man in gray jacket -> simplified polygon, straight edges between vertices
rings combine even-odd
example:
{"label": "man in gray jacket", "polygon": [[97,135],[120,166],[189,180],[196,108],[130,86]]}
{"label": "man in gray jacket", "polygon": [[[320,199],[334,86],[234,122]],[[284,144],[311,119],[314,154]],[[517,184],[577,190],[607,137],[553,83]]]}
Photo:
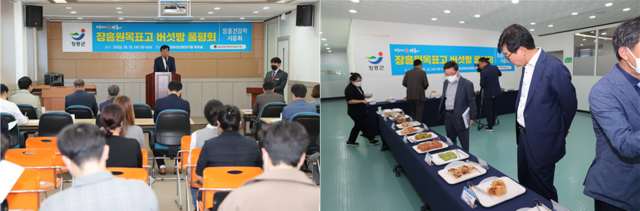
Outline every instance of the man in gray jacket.
{"label": "man in gray jacket", "polygon": [[274,84],[271,82],[265,82],[263,85],[263,89],[264,93],[257,96],[255,102],[252,113],[255,115],[259,115],[259,114],[262,109],[267,103],[274,102],[280,102],[284,103],[284,96],[280,94],[275,93],[274,90]]}
{"label": "man in gray jacket", "polygon": [[9,97],[8,100],[17,104],[28,104],[32,106],[36,109],[37,116],[40,116],[42,113],[42,102],[40,97],[35,95],[31,94],[33,88],[32,84],[32,80],[28,77],[24,76],[18,80],[19,91]]}
{"label": "man in gray jacket", "polygon": [[446,132],[447,136],[455,145],[457,142],[457,137],[459,137],[462,147],[465,151],[469,152],[469,129],[474,122],[473,117],[477,115],[474,86],[472,82],[467,79],[460,76],[457,63],[453,61],[450,61],[444,64],[444,69],[447,79],[444,83],[443,88],[443,92],[438,112],[438,118],[440,119],[444,118]]}
{"label": "man in gray jacket", "polygon": [[425,99],[425,90],[428,88],[429,84],[426,73],[422,68],[422,64],[421,60],[416,59],[414,62],[414,68],[406,72],[403,80],[402,85],[407,88],[406,93],[406,97],[409,102],[411,106],[411,115],[414,120],[422,122],[424,105]]}

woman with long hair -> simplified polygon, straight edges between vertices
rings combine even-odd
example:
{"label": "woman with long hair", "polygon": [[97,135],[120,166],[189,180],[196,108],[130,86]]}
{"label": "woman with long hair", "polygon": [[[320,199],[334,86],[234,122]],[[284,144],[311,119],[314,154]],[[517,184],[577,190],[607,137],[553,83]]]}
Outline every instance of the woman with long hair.
{"label": "woman with long hair", "polygon": [[120,106],[124,112],[125,118],[123,130],[125,135],[122,137],[136,139],[139,143],[141,149],[145,147],[144,142],[144,134],[142,128],[139,126],[135,125],[135,120],[134,107],[132,101],[129,97],[125,96],[120,96],[115,99],[113,103]]}
{"label": "woman with long hair", "polygon": [[135,139],[127,138],[123,137],[126,129],[123,125],[125,116],[121,106],[114,104],[109,104],[104,107],[101,112],[99,121],[101,122],[103,132],[106,138],[106,142],[109,147],[109,158],[107,161],[107,167],[127,167],[142,168],[142,156],[141,149],[138,143]]}

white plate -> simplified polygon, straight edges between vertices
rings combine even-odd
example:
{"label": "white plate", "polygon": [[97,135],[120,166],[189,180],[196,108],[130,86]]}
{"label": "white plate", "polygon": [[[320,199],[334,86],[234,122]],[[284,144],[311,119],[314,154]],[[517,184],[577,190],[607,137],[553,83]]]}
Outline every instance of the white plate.
{"label": "white plate", "polygon": [[383,109],[382,112],[385,113],[391,113],[392,111],[392,109]]}
{"label": "white plate", "polygon": [[393,109],[392,110],[392,111],[400,113],[404,111],[403,110],[399,108],[395,108]]}
{"label": "white plate", "polygon": [[417,153],[422,154],[426,153],[427,152],[435,151],[447,148],[449,147],[449,145],[443,142],[440,143],[442,143],[442,147],[441,148],[437,148],[426,151],[422,151],[418,149],[418,145],[415,145],[412,147]]}
{"label": "white plate", "polygon": [[[432,160],[435,165],[441,165],[453,162],[454,161],[462,160],[465,159],[469,158],[469,155],[467,153],[460,149],[453,149],[455,150],[451,150],[443,152],[442,152],[435,154],[432,155],[433,159]],[[457,156],[458,158],[445,161],[437,155],[439,154],[449,152],[449,151],[453,151]]]}
{"label": "white plate", "polygon": [[[421,123],[414,121],[415,122],[411,122],[411,126],[420,126],[421,124]],[[403,129],[407,127],[402,127],[402,125],[400,124],[396,124],[396,127],[399,129]]]}
{"label": "white plate", "polygon": [[429,140],[434,139],[438,137],[435,133],[431,132],[428,132],[433,135],[432,136],[431,138],[428,138],[417,140],[415,137],[417,134],[408,138],[409,141],[413,143],[417,143]]}
{"label": "white plate", "polygon": [[400,136],[408,135],[421,132],[425,130],[423,128],[415,127],[414,127],[416,130],[416,132],[406,134],[402,134],[401,131],[403,130],[397,130],[396,133]]}
{"label": "white plate", "polygon": [[[527,189],[517,183],[510,178],[505,176],[504,177],[497,178],[503,180],[505,184],[507,189],[507,194],[500,196],[492,196],[492,198],[484,194],[477,194],[477,197],[481,205],[486,208],[492,207],[496,205],[516,197],[525,193]],[[488,187],[490,187],[493,180],[489,180],[477,185],[478,188],[486,192]]]}
{"label": "white plate", "polygon": [[[437,173],[449,184],[455,184],[477,177],[486,174],[486,170],[483,168],[473,164],[469,164],[465,162],[460,161],[456,161],[451,163]],[[470,174],[465,175],[457,179],[456,179],[451,175],[448,172],[449,169],[459,167],[464,165],[469,165],[475,168],[477,170],[476,171]]]}
{"label": "white plate", "polygon": [[525,208],[521,208],[515,211],[552,211],[544,207],[539,207],[541,209],[538,209],[538,207],[533,207],[534,208],[526,207]]}

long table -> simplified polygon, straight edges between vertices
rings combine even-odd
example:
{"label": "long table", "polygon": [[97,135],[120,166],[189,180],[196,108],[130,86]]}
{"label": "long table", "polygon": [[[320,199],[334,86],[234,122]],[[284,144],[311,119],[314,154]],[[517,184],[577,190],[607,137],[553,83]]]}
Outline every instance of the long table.
{"label": "long table", "polygon": [[[382,139],[389,148],[406,175],[417,191],[422,199],[434,210],[496,210],[515,210],[525,207],[534,207],[534,199],[537,198],[549,208],[553,208],[551,202],[543,197],[527,188],[525,193],[521,195],[490,208],[485,208],[476,200],[477,208],[471,209],[465,202],[461,200],[462,191],[466,184],[466,181],[453,185],[446,183],[443,178],[436,173],[447,165],[438,166],[434,165],[430,167],[425,161],[425,154],[419,154],[412,149],[413,143],[404,143],[401,136],[397,136],[396,130],[391,128],[392,122],[386,121],[380,115],[376,115],[378,120],[378,126],[381,132]],[[502,177],[506,175],[489,165],[489,169],[484,175],[468,180],[477,186],[482,179],[493,176]],[[461,148],[455,145],[442,150],[433,152],[432,154],[443,151]],[[469,153],[469,160],[477,162],[477,157]],[[445,137],[437,133],[438,137]],[[426,130],[430,132],[436,132],[431,130]]]}
{"label": "long table", "polygon": [[[400,108],[404,110],[406,114],[411,115],[411,109],[408,101],[398,100],[396,102],[392,103],[384,101],[375,103],[374,105],[367,105],[367,114],[366,119],[370,133],[373,135],[380,135],[380,132],[377,127],[378,124],[376,116],[376,112],[380,106],[383,109]],[[425,100],[422,121],[424,123],[429,127],[444,125],[444,120],[436,118],[441,98],[430,98]],[[515,113],[515,104],[518,93],[518,91],[507,91],[502,93],[498,99],[497,105],[498,107],[498,115],[511,113]],[[476,93],[476,103],[479,113],[480,111],[480,103],[481,99],[478,93]],[[482,111],[480,119],[485,117],[484,111]]]}
{"label": "long table", "polygon": [[[155,129],[155,123],[153,122],[153,118],[136,118],[135,121],[135,125],[137,125],[141,127],[144,133],[145,132],[149,132],[153,133]],[[34,133],[38,131],[39,123],[37,120],[30,120],[27,124],[23,124],[19,125],[20,130],[25,132]],[[75,119],[75,123],[82,123],[95,124],[96,119]],[[194,126],[194,121],[190,118],[190,124]]]}

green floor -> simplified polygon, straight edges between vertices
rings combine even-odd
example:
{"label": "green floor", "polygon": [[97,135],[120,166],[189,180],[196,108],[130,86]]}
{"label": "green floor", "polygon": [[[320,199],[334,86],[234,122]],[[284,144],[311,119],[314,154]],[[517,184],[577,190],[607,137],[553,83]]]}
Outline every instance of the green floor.
{"label": "green floor", "polygon": [[[358,139],[360,146],[356,147],[347,147],[345,143],[353,126],[352,120],[348,117],[345,99],[336,100],[322,100],[321,131],[321,210],[329,210],[334,211],[343,210],[347,211],[372,210],[419,210],[424,203],[408,180],[405,176],[397,177],[392,171],[393,166],[398,164],[390,151],[380,152],[381,145],[371,147],[363,136]],[[583,183],[587,171],[595,155],[595,138],[589,114],[578,113],[573,122],[567,141],[567,154],[556,166],[555,185],[558,190],[560,204],[573,211],[593,210],[593,200],[582,193],[584,188]],[[477,131],[475,127],[470,131],[470,152],[486,161],[494,167],[517,181],[516,149],[514,120],[516,114],[508,114],[497,117],[503,122],[495,127],[495,132]],[[444,125],[431,128],[441,134],[445,134]],[[522,207],[531,207],[531,204],[526,204]]]}

